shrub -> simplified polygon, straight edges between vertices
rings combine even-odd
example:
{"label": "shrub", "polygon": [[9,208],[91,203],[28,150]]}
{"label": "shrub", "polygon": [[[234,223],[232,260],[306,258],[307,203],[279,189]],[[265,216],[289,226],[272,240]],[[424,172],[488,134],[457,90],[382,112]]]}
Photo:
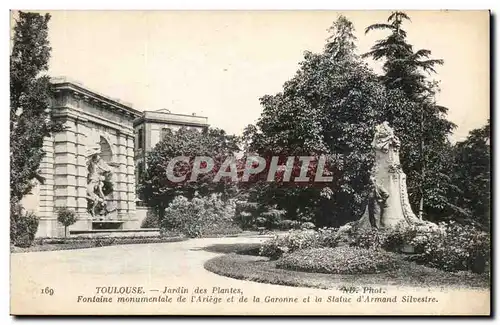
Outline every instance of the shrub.
{"label": "shrub", "polygon": [[329,228],[325,227],[317,230],[318,235],[319,239],[319,245],[322,247],[337,247],[339,243],[337,234],[338,230],[339,229],[333,228]]}
{"label": "shrub", "polygon": [[285,220],[281,220],[279,224],[279,229],[282,230],[289,230],[293,228],[294,228],[294,221],[286,219]]}
{"label": "shrub", "polygon": [[292,220],[287,219],[283,220],[282,220],[279,222],[278,229],[282,230],[301,229],[313,229],[311,228],[302,228],[300,222],[296,220]]}
{"label": "shrub", "polygon": [[234,235],[239,234],[242,232],[241,228],[239,227],[231,221],[221,220],[214,223],[210,223],[206,224],[202,227],[200,237],[221,237]]}
{"label": "shrub", "polygon": [[268,229],[276,229],[278,228],[283,215],[286,213],[284,210],[280,210],[272,208],[271,208],[266,211],[262,212],[261,213],[259,218],[263,218],[265,219],[264,226]]}
{"label": "shrub", "polygon": [[[437,230],[435,229],[425,228],[412,226],[408,227],[409,226],[403,227],[397,226],[396,229],[387,232],[386,235],[385,241],[382,246],[385,250],[396,252],[400,252],[402,247],[406,244],[413,246],[416,253],[423,253],[426,242],[427,235]],[[413,240],[418,238],[418,241]]]}
{"label": "shrub", "polygon": [[257,217],[254,222],[255,227],[259,228],[261,227],[265,227],[266,223],[266,218],[264,217]]}
{"label": "shrub", "polygon": [[335,241],[339,245],[343,245],[368,249],[380,249],[384,247],[388,234],[382,229],[371,229],[373,228],[366,229],[357,227],[354,223],[348,223],[338,229],[331,240]]}
{"label": "shrub", "polygon": [[142,222],[141,224],[141,228],[159,228],[160,224],[159,215],[156,209],[151,209],[150,207],[147,212],[146,216]]}
{"label": "shrub", "polygon": [[16,246],[21,247],[27,247],[31,246],[35,238],[39,223],[38,217],[34,214],[30,212],[26,212],[19,204],[15,203],[11,203],[10,212],[10,223],[11,221],[10,227],[11,243]]}
{"label": "shrub", "polygon": [[236,208],[234,220],[242,229],[254,229],[263,227],[267,229],[280,229],[282,217],[285,215],[286,211],[280,210],[253,202],[240,201],[236,203]]}
{"label": "shrub", "polygon": [[236,223],[242,227],[242,229],[250,229],[254,227],[253,217],[252,213],[245,211],[241,211],[237,216],[235,219]]}
{"label": "shrub", "polygon": [[470,270],[476,273],[484,273],[490,264],[490,239],[488,234],[478,229],[471,226],[465,226],[453,222],[446,224],[444,223],[440,224],[438,229],[422,234],[417,234],[409,243],[417,248],[422,252],[413,258],[417,262],[447,271],[457,271]]}
{"label": "shrub", "polygon": [[299,250],[291,253],[286,253],[277,262],[276,266],[280,268],[298,271],[335,274],[366,274],[381,273],[396,269],[399,267],[402,261],[396,254],[379,250],[368,249],[353,247],[343,246],[334,248],[312,248]]}
{"label": "shrub", "polygon": [[245,201],[237,201],[236,203],[234,220],[237,225],[243,229],[253,229],[255,226],[255,219],[258,215],[258,210],[259,206],[258,203]]}
{"label": "shrub", "polygon": [[422,264],[447,271],[472,271],[476,273],[482,273],[489,269],[490,261],[490,239],[487,233],[471,226],[464,226],[454,223],[436,225],[427,222],[427,224],[410,227],[399,227],[391,231],[371,229],[360,229],[351,224],[345,225],[338,229],[326,228],[315,230],[290,230],[286,235],[276,235],[271,239],[263,243],[260,251],[261,255],[276,259],[280,258],[285,253],[290,253],[300,249],[344,246],[362,249],[367,249],[385,252],[381,249],[391,252],[400,252],[404,244],[411,245],[416,252],[409,259]]}
{"label": "shrub", "polygon": [[383,230],[373,229],[357,229],[351,233],[349,240],[348,239],[349,246],[358,247],[368,249],[380,249],[384,247],[388,236],[387,232]]}
{"label": "shrub", "polygon": [[439,225],[429,224],[422,226],[407,227],[397,229],[388,233],[387,237],[383,246],[386,250],[395,251],[399,251],[403,244],[411,245],[414,249],[416,254],[410,258],[421,264],[447,271],[461,271],[470,270],[477,273],[483,273],[489,264],[490,256],[490,242],[488,234],[474,227],[451,222],[449,223],[440,223]]}
{"label": "shrub", "polygon": [[316,213],[315,208],[311,207],[302,207],[297,210],[297,219],[302,223],[314,221],[316,217]]}
{"label": "shrub", "polygon": [[191,201],[182,196],[177,196],[168,207],[165,211],[165,218],[161,222],[160,231],[163,232],[169,229],[178,230],[188,237],[201,237],[204,235],[223,235],[226,229],[232,233],[241,231],[233,223],[235,204],[230,201],[226,202],[221,199],[219,195],[213,195],[206,197],[194,197]]}
{"label": "shrub", "polygon": [[76,212],[73,210],[69,209],[66,207],[62,207],[57,210],[58,217],[57,219],[64,227],[64,237],[67,237],[67,228],[72,225],[77,221]]}
{"label": "shrub", "polygon": [[301,229],[314,229],[315,227],[314,223],[310,222],[305,222],[301,224]]}
{"label": "shrub", "polygon": [[309,229],[301,230],[291,230],[286,233],[280,235],[276,234],[270,239],[262,243],[260,255],[269,257],[272,259],[280,258],[283,253],[292,252],[299,249],[303,249],[313,247],[336,247],[338,243],[336,236],[337,229],[333,228],[325,228],[317,229],[317,231]]}
{"label": "shrub", "polygon": [[353,223],[348,223],[338,228],[338,229],[335,234],[335,241],[339,244],[344,244],[349,245],[351,239],[356,229]]}
{"label": "shrub", "polygon": [[317,232],[313,230],[291,230],[287,233],[282,235],[275,234],[274,237],[262,243],[260,255],[270,257],[271,259],[275,259],[279,258],[282,254],[288,252],[292,252],[298,249],[302,249],[312,247],[316,247],[320,245],[320,240],[319,236]]}

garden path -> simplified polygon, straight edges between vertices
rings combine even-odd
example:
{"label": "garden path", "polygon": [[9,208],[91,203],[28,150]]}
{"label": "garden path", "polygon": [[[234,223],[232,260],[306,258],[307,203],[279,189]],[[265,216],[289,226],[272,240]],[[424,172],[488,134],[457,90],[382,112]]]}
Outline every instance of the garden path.
{"label": "garden path", "polygon": [[[394,313],[405,313],[409,305],[404,304],[365,304],[362,309],[359,304],[333,303],[326,303],[328,296],[340,297],[341,291],[290,287],[237,280],[217,275],[205,270],[203,266],[204,262],[218,254],[205,251],[201,248],[218,243],[240,243],[259,242],[266,239],[261,236],[245,237],[193,239],[183,242],[113,246],[108,247],[61,251],[21,253],[11,254],[11,309],[11,313],[36,314],[69,314],[190,314],[313,314]],[[190,290],[187,303],[177,303],[175,299],[172,303],[78,303],[78,296],[88,297],[99,296],[96,292],[96,288],[109,286],[143,286],[147,296],[156,296],[167,287],[174,288],[184,287]],[[195,287],[207,288],[206,297],[212,296],[213,287],[240,289],[250,302],[246,303],[238,303],[239,294],[234,303],[227,303],[225,294],[222,303],[215,304],[211,302],[193,304],[188,302]],[[455,306],[457,302],[465,298],[465,294],[458,291],[452,295],[446,295],[448,301],[443,304],[429,304],[425,309],[426,313],[439,313]],[[299,303],[252,303],[252,296],[258,296],[263,300],[266,296],[299,297]],[[401,288],[386,288],[391,295],[401,295],[411,289],[412,294],[421,296],[429,294],[429,289]],[[470,298],[468,308],[478,311],[477,301],[485,301],[483,297],[476,300]],[[54,295],[42,294],[44,288],[53,289]],[[323,297],[323,303],[314,303],[314,296]],[[438,297],[443,294],[438,290],[431,294]],[[302,303],[310,295],[310,303]],[[477,293],[477,295],[487,295],[488,291]],[[110,295],[116,300],[118,296]]]}

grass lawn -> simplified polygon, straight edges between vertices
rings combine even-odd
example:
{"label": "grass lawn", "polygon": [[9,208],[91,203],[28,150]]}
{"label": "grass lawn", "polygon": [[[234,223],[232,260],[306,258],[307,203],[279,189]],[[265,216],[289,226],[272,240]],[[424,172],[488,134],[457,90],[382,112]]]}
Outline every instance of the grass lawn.
{"label": "grass lawn", "polygon": [[277,261],[272,261],[265,257],[256,256],[256,244],[233,244],[231,245],[215,245],[204,248],[208,251],[227,254],[210,259],[204,265],[205,269],[220,275],[237,279],[289,286],[310,287],[326,289],[337,288],[347,285],[357,286],[362,285],[384,285],[426,287],[490,288],[489,276],[485,274],[479,275],[468,272],[462,272],[452,273],[430,268],[411,262],[406,262],[402,268],[378,274],[332,274],[301,272],[278,268],[276,266]]}
{"label": "grass lawn", "polygon": [[177,242],[187,240],[188,238],[178,236],[174,237],[155,237],[138,236],[134,237],[98,237],[92,238],[78,237],[74,237],[54,239],[48,239],[36,240],[32,246],[28,247],[18,247],[11,245],[11,253],[35,252],[46,251],[68,250],[109,246],[135,244],[141,244],[162,243]]}
{"label": "grass lawn", "polygon": [[259,252],[261,244],[259,243],[240,243],[236,244],[216,244],[209,246],[203,248],[203,250],[210,252],[217,253],[221,253],[226,254],[233,253],[245,255],[250,255],[259,256]]}

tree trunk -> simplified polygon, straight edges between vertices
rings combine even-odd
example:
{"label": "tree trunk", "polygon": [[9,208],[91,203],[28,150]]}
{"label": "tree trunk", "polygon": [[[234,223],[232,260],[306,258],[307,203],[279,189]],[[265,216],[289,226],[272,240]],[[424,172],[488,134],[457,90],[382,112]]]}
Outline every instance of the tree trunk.
{"label": "tree trunk", "polygon": [[67,238],[67,228],[69,227],[65,226],[64,229],[64,237]]}
{"label": "tree trunk", "polygon": [[421,195],[419,204],[418,217],[418,218],[422,220],[423,216],[423,211],[424,201],[423,192],[421,189]]}
{"label": "tree trunk", "polygon": [[157,206],[158,219],[160,223],[162,222],[165,215],[165,209],[163,205],[161,204]]}
{"label": "tree trunk", "polygon": [[421,137],[420,148],[421,170],[421,178],[419,186],[420,198],[418,214],[418,218],[422,220],[423,216],[424,198],[424,192],[423,187],[425,176],[425,167],[424,146],[424,110],[425,106],[423,104],[421,111]]}

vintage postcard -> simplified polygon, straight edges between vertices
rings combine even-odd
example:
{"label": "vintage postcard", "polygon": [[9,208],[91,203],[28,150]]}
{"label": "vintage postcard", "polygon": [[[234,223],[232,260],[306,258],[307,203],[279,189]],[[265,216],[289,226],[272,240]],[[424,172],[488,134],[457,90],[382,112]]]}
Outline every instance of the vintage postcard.
{"label": "vintage postcard", "polygon": [[11,10],[10,57],[10,313],[16,315],[491,315],[490,11],[63,11]]}

